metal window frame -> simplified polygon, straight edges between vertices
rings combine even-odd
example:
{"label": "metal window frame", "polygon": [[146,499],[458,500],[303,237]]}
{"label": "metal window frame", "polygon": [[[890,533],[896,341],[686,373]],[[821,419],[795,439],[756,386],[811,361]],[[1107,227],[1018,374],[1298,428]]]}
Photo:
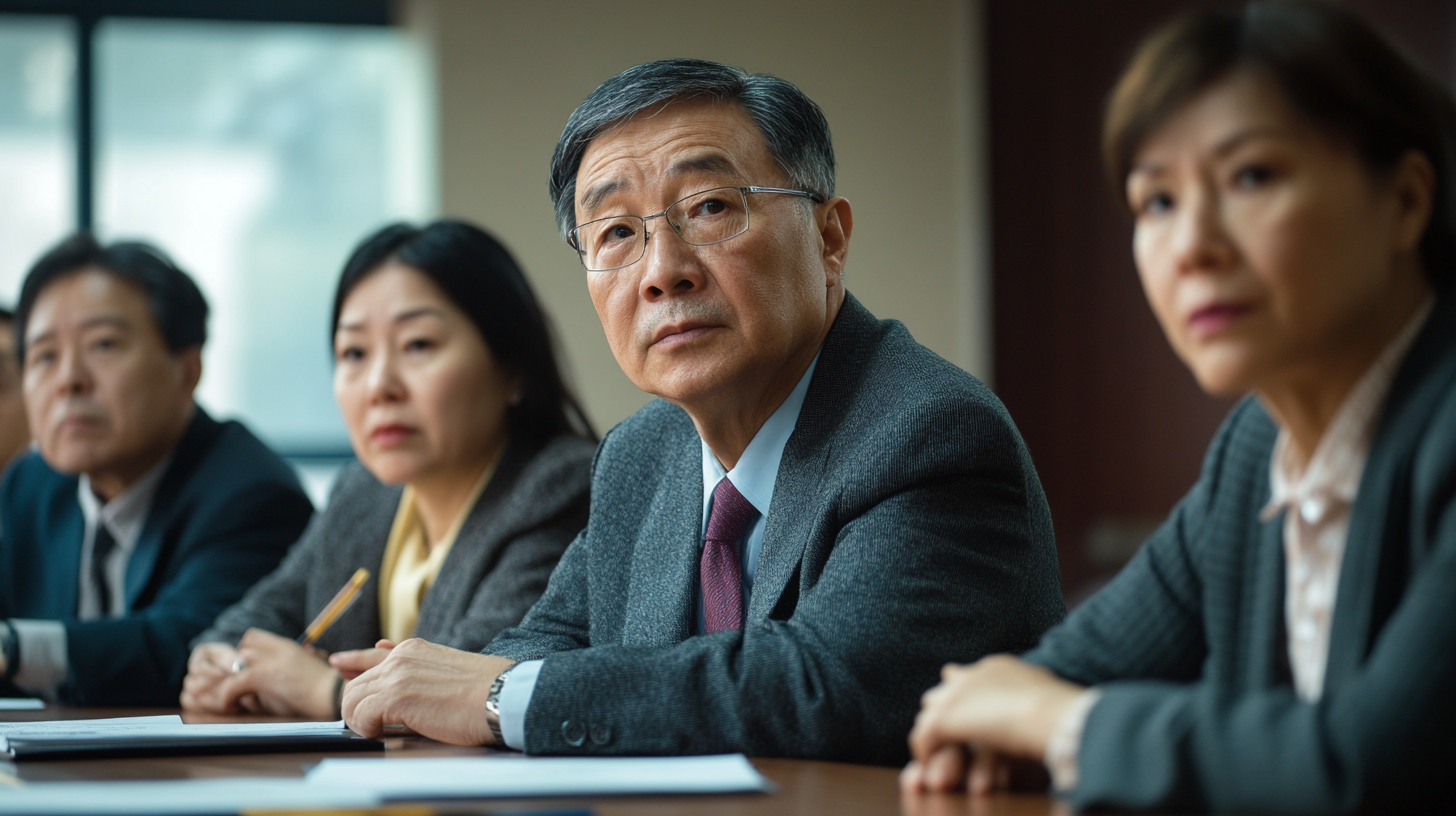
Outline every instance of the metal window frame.
{"label": "metal window frame", "polygon": [[90,231],[95,225],[95,116],[94,35],[97,24],[104,18],[114,17],[371,26],[394,25],[394,4],[389,0],[0,0],[0,14],[21,14],[71,18],[74,24],[76,56],[74,133],[76,144],[76,228]]}

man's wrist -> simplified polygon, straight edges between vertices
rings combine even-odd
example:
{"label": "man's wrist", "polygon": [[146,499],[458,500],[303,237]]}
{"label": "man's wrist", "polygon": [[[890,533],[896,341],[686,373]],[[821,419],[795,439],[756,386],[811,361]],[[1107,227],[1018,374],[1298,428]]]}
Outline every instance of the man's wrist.
{"label": "man's wrist", "polygon": [[505,745],[501,724],[500,709],[500,698],[510,674],[520,663],[513,663],[497,675],[490,686],[485,703],[485,709],[486,719],[495,744],[501,746]]}

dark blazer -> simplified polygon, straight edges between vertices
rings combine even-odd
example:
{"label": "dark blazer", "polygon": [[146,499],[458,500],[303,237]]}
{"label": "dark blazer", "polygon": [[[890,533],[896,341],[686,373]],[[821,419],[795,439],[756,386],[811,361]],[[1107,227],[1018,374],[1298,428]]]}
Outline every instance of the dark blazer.
{"label": "dark blazer", "polygon": [[908,757],[906,738],[924,691],[936,683],[944,662],[973,660],[989,652],[1027,649],[1063,612],[1050,514],[1026,448],[1003,406],[984,385],[915,342],[900,322],[877,320],[849,296],[826,340],[778,473],[744,630],[693,637],[703,499],[700,438],[683,409],[655,401],[611,431],[599,448],[593,477],[591,518],[585,531],[572,543],[543,596],[519,627],[503,632],[486,650],[518,660],[545,658],[526,718],[526,751],[541,754],[694,754],[727,752],[899,765]]}
{"label": "dark blazer", "polygon": [[78,499],[78,477],[54,472],[36,452],[10,468],[0,487],[0,618],[58,619],[66,625],[70,678],[58,689],[62,702],[86,706],[175,706],[185,672],[189,641],[258,579],[274,569],[308,522],[313,509],[291,468],[238,422],[217,423],[198,407],[161,480],[126,572],[124,617],[78,621],[76,611],[84,522]]}
{"label": "dark blazer", "polygon": [[1074,805],[1252,812],[1338,812],[1361,808],[1390,811],[1452,799],[1456,738],[1456,296],[1441,301],[1396,375],[1352,510],[1333,619],[1324,693],[1318,704],[1301,703],[1293,691],[1285,638],[1283,516],[1262,523],[1258,516],[1270,497],[1269,466],[1278,428],[1255,400],[1247,399],[1234,410],[1211,445],[1199,481],[1121,574],[1049,634],[1028,658],[1075,682],[1102,687],[1105,696],[1091,711],[1083,736]]}
{"label": "dark blazer", "polygon": [[[593,443],[579,437],[561,436],[536,449],[514,444],[508,447],[492,479],[473,506],[423,602],[415,634],[422,638],[463,650],[478,651],[505,627],[516,624],[539,597],[568,543],[586,524]],[[382,636],[378,604],[380,567],[403,487],[383,485],[361,465],[353,464],[341,474],[329,503],[290,552],[282,565],[218,618],[196,641],[236,643],[251,626],[295,638],[361,566],[374,574],[355,604],[326,631],[316,645],[328,652],[370,647]]]}

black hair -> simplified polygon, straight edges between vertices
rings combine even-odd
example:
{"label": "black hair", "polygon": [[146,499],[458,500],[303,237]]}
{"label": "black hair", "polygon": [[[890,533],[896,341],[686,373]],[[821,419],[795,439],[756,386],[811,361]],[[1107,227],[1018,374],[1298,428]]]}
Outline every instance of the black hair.
{"label": "black hair", "polygon": [[559,232],[565,237],[575,226],[575,184],[582,157],[593,139],[639,113],[673,102],[701,98],[738,105],[756,123],[770,154],[796,187],[818,194],[824,202],[835,194],[835,160],[829,126],[820,107],[792,83],[768,74],[753,74],[725,64],[697,59],[661,59],[629,68],[601,84],[571,114],[552,156],[548,191],[553,203]]}
{"label": "black hair", "polygon": [[1358,14],[1336,3],[1317,0],[1276,0],[1250,3],[1242,9],[1212,8],[1192,12],[1161,28],[1142,43],[1115,87],[1108,103],[1103,136],[1104,161],[1115,187],[1122,188],[1140,146],[1154,130],[1203,90],[1241,70],[1252,70],[1273,82],[1294,110],[1316,125],[1350,140],[1368,170],[1390,171],[1410,150],[1423,154],[1435,169],[1436,189],[1430,221],[1421,239],[1420,252],[1427,277],[1439,287],[1456,274],[1456,103],[1440,82],[1425,73]]}
{"label": "black hair", "polygon": [[338,284],[333,305],[331,328],[336,332],[343,304],[354,287],[389,261],[397,261],[423,272],[475,324],[496,362],[522,382],[520,400],[507,413],[508,434],[534,447],[560,434],[573,434],[596,440],[595,433],[564,379],[556,357],[549,323],[519,266],[504,246],[478,226],[456,220],[439,220],[420,228],[403,222],[386,226],[365,238],[348,258]]}
{"label": "black hair", "polygon": [[59,279],[87,269],[99,269],[121,278],[142,290],[147,298],[151,314],[169,351],[174,354],[206,344],[207,335],[208,303],[193,279],[160,250],[146,243],[131,241],[102,245],[90,233],[82,231],[68,237],[42,255],[26,274],[16,311],[15,324],[17,354],[23,361],[25,353],[24,337],[31,311],[44,290]]}

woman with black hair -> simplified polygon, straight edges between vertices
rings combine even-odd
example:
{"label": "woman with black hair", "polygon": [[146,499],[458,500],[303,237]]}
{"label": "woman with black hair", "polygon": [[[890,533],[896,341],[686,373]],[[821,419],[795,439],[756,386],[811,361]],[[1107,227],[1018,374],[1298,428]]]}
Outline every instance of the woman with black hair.
{"label": "woman with black hair", "polygon": [[[423,228],[390,225],[364,240],[346,264],[333,304],[334,388],[358,462],[342,472],[329,504],[279,566],[196,640],[181,700],[184,709],[222,713],[255,712],[335,720],[344,674],[329,663],[330,654],[349,651],[351,666],[380,661],[391,644],[413,636],[475,652],[522,617],[543,591],[560,554],[586,523],[593,433],[561,377],[545,318],[515,261],[499,243],[474,225],[441,220]],[[295,642],[312,620],[361,566],[374,575],[355,604],[310,647]]]}
{"label": "woman with black hair", "polygon": [[915,759],[901,777],[906,791],[1002,788],[1016,759],[1042,761],[1075,807],[1306,813],[1448,810],[1456,787],[1456,382],[1456,107],[1446,89],[1423,74],[1344,5],[1290,0],[1198,12],[1165,28],[1143,44],[1112,94],[1103,135],[1107,165],[1132,212],[1134,256],[1146,296],[1170,343],[1208,393],[1250,395],[1235,408],[1210,446],[1199,481],[1119,576],[1045,635],[1024,658],[998,656],[944,670],[942,684],[928,692],[910,740]]}

